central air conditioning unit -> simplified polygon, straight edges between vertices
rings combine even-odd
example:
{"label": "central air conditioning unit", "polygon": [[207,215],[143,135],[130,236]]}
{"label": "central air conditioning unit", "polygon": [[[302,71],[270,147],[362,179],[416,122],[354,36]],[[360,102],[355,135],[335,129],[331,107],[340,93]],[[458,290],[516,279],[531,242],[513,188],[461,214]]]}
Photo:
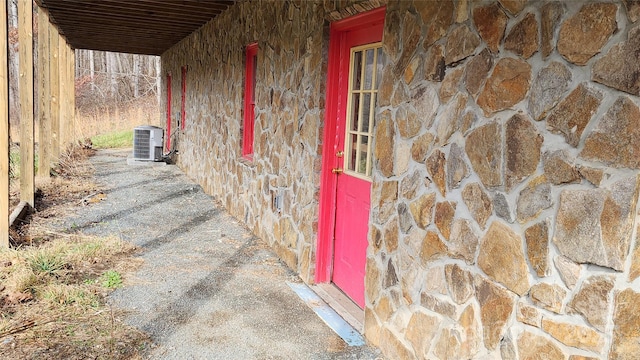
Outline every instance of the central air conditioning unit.
{"label": "central air conditioning unit", "polygon": [[139,126],[134,129],[133,146],[133,156],[134,160],[147,161],[163,161],[163,129],[155,126]]}

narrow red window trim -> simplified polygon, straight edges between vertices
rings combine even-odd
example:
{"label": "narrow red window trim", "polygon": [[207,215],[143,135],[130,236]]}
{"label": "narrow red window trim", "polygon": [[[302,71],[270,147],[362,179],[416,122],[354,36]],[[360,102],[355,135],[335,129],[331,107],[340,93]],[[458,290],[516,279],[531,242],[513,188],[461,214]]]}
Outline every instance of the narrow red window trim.
{"label": "narrow red window trim", "polygon": [[186,125],[186,113],[185,109],[186,89],[186,84],[187,66],[182,66],[181,79],[181,130],[184,130]]}
{"label": "narrow red window trim", "polygon": [[172,89],[171,80],[172,78],[170,73],[167,73],[167,113],[166,126],[167,136],[166,145],[167,151],[171,151],[171,103],[172,95],[171,91]]}
{"label": "narrow red window trim", "polygon": [[245,83],[244,106],[243,129],[242,156],[249,161],[253,159],[254,130],[255,114],[255,96],[256,78],[257,62],[258,44],[254,43],[246,46],[245,67]]}

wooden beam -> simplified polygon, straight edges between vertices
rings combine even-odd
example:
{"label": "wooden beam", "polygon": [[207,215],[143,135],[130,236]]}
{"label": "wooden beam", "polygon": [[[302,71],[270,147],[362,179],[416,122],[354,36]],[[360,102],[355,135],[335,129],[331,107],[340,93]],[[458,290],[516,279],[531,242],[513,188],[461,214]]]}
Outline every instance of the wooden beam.
{"label": "wooden beam", "polygon": [[45,178],[50,177],[51,163],[51,101],[49,67],[50,60],[49,39],[49,20],[47,11],[42,8],[38,8],[38,55],[39,79],[38,83],[40,88],[39,97],[39,144],[38,151],[39,157],[38,176]]}
{"label": "wooden beam", "polygon": [[20,198],[31,206],[34,207],[34,195],[35,191],[34,178],[34,91],[33,68],[33,4],[31,0],[20,0],[18,3],[18,16],[19,20],[18,27],[19,49],[19,72],[20,124],[20,161],[21,165],[20,176]]}
{"label": "wooden beam", "polygon": [[50,105],[51,113],[51,159],[53,163],[57,163],[59,161],[60,153],[60,140],[59,136],[60,124],[60,87],[59,83],[60,79],[59,64],[59,46],[60,36],[55,26],[51,25],[49,27],[50,45],[50,77],[50,89],[51,101]]}
{"label": "wooden beam", "polygon": [[67,65],[66,63],[67,71],[67,111],[68,117],[67,134],[68,144],[72,145],[76,142],[75,128],[76,126],[75,122],[76,118],[75,109],[75,52],[72,47],[68,44],[67,49]]}
{"label": "wooden beam", "polygon": [[7,22],[7,2],[4,0],[0,0],[0,65],[0,96],[0,248],[9,248],[9,146],[9,96],[8,91],[9,87],[8,70],[8,45]]}
{"label": "wooden beam", "polygon": [[66,66],[67,60],[66,41],[62,35],[59,35],[58,61],[59,83],[59,127],[58,131],[59,143],[59,150],[60,154],[65,154],[67,143],[67,122],[68,118],[67,109],[67,95],[66,91],[67,77],[67,70]]}

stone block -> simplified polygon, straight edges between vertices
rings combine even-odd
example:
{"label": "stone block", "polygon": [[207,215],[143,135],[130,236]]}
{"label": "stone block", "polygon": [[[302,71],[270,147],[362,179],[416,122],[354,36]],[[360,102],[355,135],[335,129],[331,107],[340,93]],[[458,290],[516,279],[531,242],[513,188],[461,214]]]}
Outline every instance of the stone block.
{"label": "stone block", "polygon": [[425,165],[430,175],[432,180],[437,186],[442,196],[446,196],[446,179],[445,175],[446,161],[445,154],[437,148],[429,157],[426,161]]}
{"label": "stone block", "polygon": [[566,142],[576,148],[580,141],[583,131],[597,110],[602,100],[602,93],[589,87],[584,82],[571,92],[564,100],[560,102],[547,119],[547,129],[554,133],[561,134],[565,137]]}
{"label": "stone block", "polygon": [[640,238],[639,240],[640,234],[640,225],[639,223],[637,229],[636,227],[636,232],[635,247],[631,255],[631,265],[629,271],[629,282],[632,282],[640,276]]}
{"label": "stone block", "polygon": [[558,150],[556,151],[550,151],[545,153],[543,157],[543,165],[545,176],[552,184],[557,185],[568,183],[580,183],[580,174],[579,172],[569,159],[568,151],[562,150]]}
{"label": "stone block", "polygon": [[472,16],[475,27],[483,40],[487,43],[488,47],[493,53],[497,53],[505,31],[508,20],[508,17],[496,2],[491,4],[474,8]]}
{"label": "stone block", "polygon": [[471,95],[476,96],[487,78],[493,65],[493,57],[488,49],[486,48],[468,61],[465,73],[465,86],[467,90]]}
{"label": "stone block", "polygon": [[[615,45],[602,57],[595,62],[592,71],[592,79],[597,82],[604,84],[615,89],[623,91],[636,96],[640,95],[640,85],[637,80],[640,75],[640,62],[637,61],[637,55],[640,50],[640,28],[636,27],[629,30],[628,40]],[[640,10],[640,5],[635,6]]]}
{"label": "stone block", "polygon": [[436,200],[436,193],[428,193],[421,196],[416,200],[409,204],[409,208],[415,222],[420,228],[425,229],[428,225],[432,223],[433,216],[432,215]]}
{"label": "stone block", "polygon": [[630,360],[636,359],[640,351],[640,316],[640,294],[631,289],[626,289],[615,294],[615,305],[613,319],[614,326],[613,329],[613,337],[611,349],[609,355],[610,359]]}
{"label": "stone block", "polygon": [[470,272],[465,270],[457,264],[449,264],[445,266],[445,277],[448,285],[449,293],[454,302],[458,304],[463,304],[473,296],[475,292],[473,283],[473,279]]}
{"label": "stone block", "polygon": [[595,186],[599,186],[605,174],[603,170],[584,166],[579,166],[578,169],[580,176]]}
{"label": "stone block", "polygon": [[639,184],[637,175],[618,181],[611,185],[609,190],[602,189],[588,190],[564,190],[560,196],[560,201],[553,240],[561,254],[578,263],[590,263],[611,268],[618,271],[622,271],[628,254],[631,237],[632,227],[638,195]]}
{"label": "stone block", "polygon": [[475,263],[475,258],[478,247],[478,238],[473,229],[469,220],[463,219],[455,219],[453,223],[449,240],[449,250],[452,257],[464,260],[467,264],[471,265]]}
{"label": "stone block", "polygon": [[378,206],[378,221],[381,223],[386,223],[389,219],[395,212],[395,207],[398,197],[398,185],[397,181],[386,181],[381,184],[381,189]]}
{"label": "stone block", "polygon": [[478,258],[478,266],[492,279],[502,284],[515,293],[519,295],[523,295],[529,290],[528,267],[525,260],[522,240],[519,235],[506,225],[498,221],[494,221],[480,243],[480,252]]}
{"label": "stone block", "polygon": [[548,266],[549,240],[548,221],[543,221],[529,227],[525,231],[525,239],[527,247],[527,256],[531,266],[538,277],[543,277],[547,276],[549,271]]}
{"label": "stone block", "polygon": [[455,95],[460,92],[460,81],[464,73],[464,69],[463,65],[458,67],[454,68],[447,72],[446,73],[441,85],[439,93],[440,103],[446,103]]}
{"label": "stone block", "polygon": [[447,38],[447,41],[445,49],[445,64],[448,65],[461,61],[475,53],[476,48],[480,45],[480,39],[477,34],[470,29],[467,25],[461,24],[452,30]]}
{"label": "stone block", "polygon": [[522,20],[513,26],[505,39],[504,45],[505,49],[511,51],[525,59],[529,59],[539,48],[539,42],[538,25],[534,13],[528,13]]}
{"label": "stone block", "polygon": [[530,120],[525,115],[516,114],[507,121],[505,139],[506,146],[505,153],[505,183],[507,191],[509,191],[522,180],[535,172],[540,161],[540,152],[543,142],[543,138],[537,131]]}
{"label": "stone block", "polygon": [[498,286],[483,278],[478,278],[475,285],[476,291],[476,297],[480,305],[480,312],[483,331],[483,336],[485,347],[490,350],[495,350],[503,337],[509,319],[513,311],[514,303],[513,295],[508,291]]}
{"label": "stone block", "polygon": [[432,133],[426,133],[417,137],[414,141],[412,145],[411,150],[412,159],[417,162],[421,163],[425,161],[428,153],[431,149],[434,143],[435,137]]}
{"label": "stone block", "polygon": [[515,16],[516,16],[523,10],[526,5],[528,1],[529,0],[499,0],[500,4],[508,11]]}
{"label": "stone block", "polygon": [[445,201],[447,202],[440,202],[436,204],[434,220],[435,225],[446,240],[450,240],[451,230],[455,214],[457,203],[451,202]]}
{"label": "stone block", "polygon": [[441,321],[437,316],[433,316],[421,311],[418,311],[413,314],[407,326],[405,333],[405,337],[411,344],[416,355],[421,359],[428,359],[428,354],[434,338],[437,334],[441,323]]}
{"label": "stone block", "polygon": [[561,314],[563,302],[568,292],[562,287],[556,284],[538,283],[531,287],[529,295],[533,303],[538,306],[557,314]]}
{"label": "stone block", "polygon": [[639,19],[640,19],[640,1],[636,0],[623,0],[623,2],[627,11],[627,14],[631,22],[634,23]]}
{"label": "stone block", "polygon": [[569,313],[576,313],[581,315],[594,327],[601,332],[605,332],[606,328],[609,311],[609,296],[614,286],[614,280],[612,276],[602,275],[592,276],[583,281],[580,289],[568,304],[567,309]]}
{"label": "stone block", "polygon": [[640,169],[640,125],[640,108],[628,97],[624,96],[617,99],[616,101],[607,112],[600,120],[595,130],[587,136],[584,148],[580,154],[581,158],[602,162],[610,166],[618,168],[623,168]]}
{"label": "stone block", "polygon": [[424,75],[426,80],[439,82],[444,79],[446,66],[445,67],[444,49],[445,48],[441,45],[436,44],[429,47],[427,51],[425,56]]}
{"label": "stone block", "polygon": [[459,92],[454,99],[445,106],[443,110],[436,119],[436,129],[438,144],[441,146],[448,144],[450,138],[455,132],[459,130],[460,122],[464,110],[467,104],[468,98],[466,94]]}
{"label": "stone block", "polygon": [[554,35],[558,26],[561,22],[560,21],[565,12],[565,8],[563,3],[558,1],[552,1],[554,2],[549,2],[543,5],[541,9],[541,50],[543,58],[547,58],[553,51],[555,47]]}
{"label": "stone block", "polygon": [[491,199],[483,189],[479,183],[470,183],[465,186],[462,192],[462,196],[463,200],[473,217],[481,228],[485,230],[487,221],[492,214],[493,210],[493,205]]}
{"label": "stone block", "polygon": [[380,348],[382,349],[385,356],[392,359],[414,359],[415,355],[411,349],[410,345],[403,343],[400,339],[402,336],[393,332],[387,328],[382,328],[380,335]]}
{"label": "stone block", "polygon": [[420,299],[420,305],[425,308],[439,314],[447,317],[451,319],[456,319],[456,306],[446,300],[442,299],[438,297],[425,292],[422,292]]}
{"label": "stone block", "polygon": [[465,145],[465,150],[469,159],[473,169],[480,178],[485,187],[491,188],[502,185],[502,126],[498,123],[494,122],[475,129],[468,135]]}
{"label": "stone block", "polygon": [[446,168],[447,180],[447,185],[450,191],[451,190],[459,187],[460,182],[469,175],[469,168],[465,160],[465,156],[463,148],[459,145],[457,143],[453,143],[450,148],[449,157]]}
{"label": "stone block", "polygon": [[439,237],[437,233],[432,231],[428,231],[423,240],[419,255],[422,265],[426,267],[430,262],[443,256],[447,254],[447,248],[446,246]]}
{"label": "stone block", "polygon": [[520,359],[528,359],[562,360],[566,359],[566,357],[560,348],[552,341],[544,337],[543,337],[526,331],[520,335],[518,339],[518,352],[520,356]]}
{"label": "stone block", "polygon": [[527,185],[520,193],[517,202],[517,218],[519,222],[524,223],[537,217],[543,209],[547,209],[553,206],[553,199],[551,195],[551,185],[546,181],[546,177],[543,175],[531,180]]}
{"label": "stone block", "polygon": [[410,175],[406,176],[401,180],[399,192],[402,197],[408,200],[414,199],[418,192],[418,189],[422,186],[426,186],[430,183],[427,179],[421,172],[416,170]]}
{"label": "stone block", "polygon": [[515,219],[514,215],[508,200],[505,194],[500,192],[496,192],[493,199],[493,207],[497,216],[510,223],[514,223]]}
{"label": "stone block", "polygon": [[410,94],[411,102],[415,108],[416,115],[418,113],[419,120],[424,128],[430,128],[434,120],[440,104],[438,99],[438,95],[433,86],[427,85],[423,85],[412,89]]}
{"label": "stone block", "polygon": [[573,262],[567,258],[563,256],[556,256],[554,259],[554,263],[562,280],[569,289],[573,289],[581,275],[582,271],[582,266]]}
{"label": "stone block", "polygon": [[529,98],[529,110],[532,116],[536,120],[541,120],[546,117],[549,112],[556,106],[561,97],[565,94],[572,79],[571,73],[566,66],[559,62],[552,62],[540,71],[533,82]]}
{"label": "stone block", "polygon": [[395,118],[398,128],[400,134],[403,138],[408,139],[415,137],[421,129],[423,122],[421,118],[415,110],[415,109],[407,104],[403,104],[397,109]]}
{"label": "stone block", "polygon": [[560,54],[568,61],[578,65],[584,65],[595,55],[600,52],[611,36],[617,29],[617,23],[616,19],[617,9],[617,5],[609,3],[593,3],[584,5],[579,12],[566,20],[561,26],[559,34],[557,47]]}
{"label": "stone block", "polygon": [[391,118],[387,116],[381,116],[376,126],[375,134],[376,138],[375,145],[375,157],[378,163],[378,168],[384,176],[388,177],[393,176],[394,162],[395,130]]}
{"label": "stone block", "polygon": [[604,337],[596,331],[590,328],[554,320],[542,317],[542,329],[554,338],[564,344],[568,346],[589,351],[600,353],[603,349],[605,341]]}
{"label": "stone block", "polygon": [[394,71],[395,76],[399,78],[404,74],[405,70],[415,54],[421,38],[421,31],[417,16],[407,11],[404,14],[402,24],[402,31],[400,55],[397,61],[395,62]]}
{"label": "stone block", "polygon": [[539,328],[541,327],[542,315],[540,310],[533,306],[529,305],[522,301],[517,303],[516,315],[517,321],[529,325]]}
{"label": "stone block", "polygon": [[508,109],[523,100],[529,90],[531,78],[531,66],[526,62],[520,59],[508,58],[502,58],[497,63],[491,75],[487,80],[483,89],[477,99],[477,103],[482,109],[484,113],[487,117],[496,112]]}
{"label": "stone block", "polygon": [[415,6],[426,29],[426,33],[424,43],[425,48],[429,46],[445,36],[454,19],[454,5],[453,1],[439,1],[435,2],[429,1],[421,1],[413,3]]}

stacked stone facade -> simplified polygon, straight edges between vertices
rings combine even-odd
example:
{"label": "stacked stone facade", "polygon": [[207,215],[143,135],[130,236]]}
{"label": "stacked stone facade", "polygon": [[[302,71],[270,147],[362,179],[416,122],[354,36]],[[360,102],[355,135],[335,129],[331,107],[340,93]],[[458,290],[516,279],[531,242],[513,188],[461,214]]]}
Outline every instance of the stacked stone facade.
{"label": "stacked stone facade", "polygon": [[[391,359],[536,359],[635,359],[640,352],[640,249],[637,199],[640,191],[640,2],[629,0],[609,2],[576,1],[562,2],[514,0],[486,1],[413,1],[388,1],[383,46],[387,60],[378,97],[372,195],[366,277],[365,336]],[[187,120],[185,131],[176,135],[179,165],[257,234],[272,244],[282,259],[310,284],[314,276],[329,22],[382,5],[377,1],[246,1],[235,5],[163,55],[163,68],[178,77],[181,66],[188,65]],[[255,41],[259,43],[254,161],[241,160],[244,46]],[[180,97],[173,96],[173,109],[179,109]],[[179,94],[179,81],[174,81],[173,94]]]}

